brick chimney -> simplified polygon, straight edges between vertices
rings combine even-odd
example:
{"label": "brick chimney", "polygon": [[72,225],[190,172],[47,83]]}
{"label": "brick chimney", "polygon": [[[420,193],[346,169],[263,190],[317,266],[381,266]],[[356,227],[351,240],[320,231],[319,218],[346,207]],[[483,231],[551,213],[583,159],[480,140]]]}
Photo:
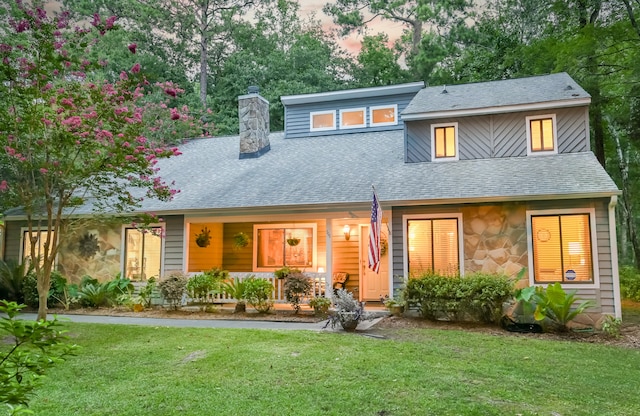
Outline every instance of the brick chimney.
{"label": "brick chimney", "polygon": [[259,157],[270,150],[269,135],[270,130],[269,119],[269,103],[266,99],[259,95],[259,88],[255,86],[250,86],[248,90],[248,94],[238,97],[239,105],[240,159]]}

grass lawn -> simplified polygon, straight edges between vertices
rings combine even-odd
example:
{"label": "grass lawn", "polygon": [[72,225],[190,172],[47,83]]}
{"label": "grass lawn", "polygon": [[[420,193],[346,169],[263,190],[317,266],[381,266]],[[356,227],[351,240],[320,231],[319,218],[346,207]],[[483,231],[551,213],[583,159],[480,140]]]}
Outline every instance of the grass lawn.
{"label": "grass lawn", "polygon": [[30,406],[36,415],[252,415],[640,415],[640,397],[638,390],[640,351],[597,344],[532,339],[526,336],[500,336],[451,330],[416,329],[396,340],[371,338],[352,334],[297,331],[174,328],[68,323],[70,334],[81,349],[79,354],[50,372],[45,385],[39,388]]}

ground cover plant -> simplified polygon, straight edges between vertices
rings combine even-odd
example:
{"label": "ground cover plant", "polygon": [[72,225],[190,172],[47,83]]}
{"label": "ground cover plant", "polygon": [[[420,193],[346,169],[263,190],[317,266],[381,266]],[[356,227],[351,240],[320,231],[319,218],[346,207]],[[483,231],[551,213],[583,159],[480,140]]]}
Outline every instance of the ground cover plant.
{"label": "ground cover plant", "polygon": [[214,414],[291,415],[408,415],[425,414],[450,415],[633,415],[640,406],[637,390],[639,350],[596,344],[538,339],[529,335],[510,336],[466,331],[427,329],[398,330],[392,338],[382,339],[342,333],[300,331],[176,328],[137,326],[97,325],[69,323],[70,336],[81,348],[76,357],[51,371],[47,384],[37,390],[30,408],[38,415],[195,415]]}

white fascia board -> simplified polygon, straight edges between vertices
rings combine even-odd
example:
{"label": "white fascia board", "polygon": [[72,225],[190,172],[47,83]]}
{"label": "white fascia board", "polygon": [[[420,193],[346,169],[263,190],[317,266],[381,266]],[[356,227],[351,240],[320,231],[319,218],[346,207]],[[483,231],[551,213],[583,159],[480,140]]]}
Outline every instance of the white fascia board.
{"label": "white fascia board", "polygon": [[591,102],[591,98],[583,98],[572,100],[563,100],[515,105],[464,109],[458,110],[447,110],[417,113],[401,113],[401,117],[403,121],[423,120],[434,119],[449,117],[458,117],[507,113],[532,111],[571,107],[588,106]]}
{"label": "white fascia board", "polygon": [[293,105],[349,99],[374,97],[410,93],[418,91],[424,87],[424,81],[388,86],[363,88],[317,93],[296,95],[282,96],[280,101],[285,105]]}

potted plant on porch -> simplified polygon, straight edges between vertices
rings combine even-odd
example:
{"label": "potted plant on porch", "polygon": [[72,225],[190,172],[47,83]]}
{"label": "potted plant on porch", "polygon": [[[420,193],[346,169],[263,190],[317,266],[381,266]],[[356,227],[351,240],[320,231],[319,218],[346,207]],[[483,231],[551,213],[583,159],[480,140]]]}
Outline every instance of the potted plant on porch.
{"label": "potted plant on porch", "polygon": [[332,328],[339,324],[341,325],[344,330],[350,332],[354,331],[361,320],[367,320],[368,317],[364,310],[364,304],[354,299],[352,293],[344,289],[338,289],[333,296],[333,301],[335,305],[335,309],[330,315],[326,326],[331,324]]}

